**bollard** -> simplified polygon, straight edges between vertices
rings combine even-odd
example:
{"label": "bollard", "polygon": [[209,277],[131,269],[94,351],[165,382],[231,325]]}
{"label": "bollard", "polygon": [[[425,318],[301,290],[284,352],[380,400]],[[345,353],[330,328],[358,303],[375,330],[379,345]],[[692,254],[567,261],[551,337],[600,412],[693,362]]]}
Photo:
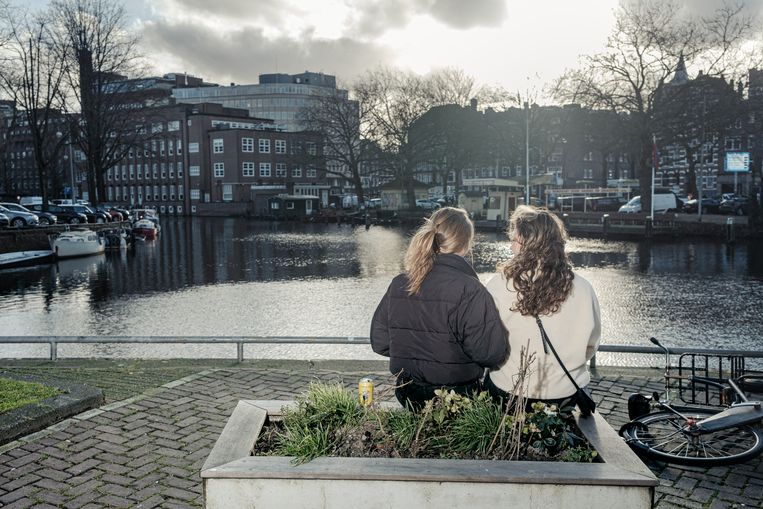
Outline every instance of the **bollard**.
{"label": "bollard", "polygon": [[645,220],[645,237],[648,238],[652,238],[653,234],[653,220],[652,216],[647,216]]}
{"label": "bollard", "polygon": [[497,234],[501,232],[501,217],[502,216],[498,215],[495,220],[496,222],[495,226]]}
{"label": "bollard", "polygon": [[569,217],[570,216],[566,213],[563,213],[562,215],[562,219],[566,229],[569,231],[570,222]]}
{"label": "bollard", "polygon": [[602,231],[604,238],[608,235],[610,228],[610,218],[609,214],[604,214],[602,217]]}
{"label": "bollard", "polygon": [[726,220],[725,234],[726,238],[726,242],[731,244],[735,242],[735,233],[734,218],[730,217]]}

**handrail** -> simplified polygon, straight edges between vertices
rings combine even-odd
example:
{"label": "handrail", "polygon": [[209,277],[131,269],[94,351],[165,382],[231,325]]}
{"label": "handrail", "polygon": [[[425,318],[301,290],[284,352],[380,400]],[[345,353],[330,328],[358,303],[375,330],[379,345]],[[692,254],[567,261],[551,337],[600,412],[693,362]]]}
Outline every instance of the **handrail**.
{"label": "handrail", "polygon": [[[50,360],[57,360],[57,344],[106,344],[110,343],[125,344],[207,344],[224,343],[237,345],[238,361],[243,362],[244,344],[369,344],[370,338],[364,337],[346,336],[342,337],[272,336],[0,336],[0,344],[50,344]],[[669,350],[673,354],[694,353],[704,355],[739,356],[754,358],[763,358],[763,350],[714,349],[675,347]],[[660,355],[664,355],[664,351],[655,347],[634,345],[604,344],[599,346],[598,352]],[[595,367],[595,356],[591,361],[591,366]]]}

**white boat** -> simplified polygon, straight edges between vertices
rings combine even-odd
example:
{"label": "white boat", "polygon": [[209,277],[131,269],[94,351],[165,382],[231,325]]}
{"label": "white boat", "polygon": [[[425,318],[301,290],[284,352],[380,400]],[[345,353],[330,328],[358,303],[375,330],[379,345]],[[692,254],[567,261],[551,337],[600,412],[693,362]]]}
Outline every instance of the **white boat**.
{"label": "white boat", "polygon": [[53,250],[58,258],[64,258],[100,254],[105,251],[105,241],[94,232],[89,230],[83,230],[81,231],[71,231],[60,234],[53,242]]}
{"label": "white boat", "polygon": [[33,250],[31,251],[23,251],[4,253],[0,254],[0,269],[8,268],[26,265],[30,265],[38,263],[42,263],[53,258],[54,254],[53,250]]}
{"label": "white boat", "polygon": [[156,239],[160,231],[160,228],[157,221],[152,218],[145,218],[136,222],[133,227],[133,234],[136,239],[143,240],[151,240]]}

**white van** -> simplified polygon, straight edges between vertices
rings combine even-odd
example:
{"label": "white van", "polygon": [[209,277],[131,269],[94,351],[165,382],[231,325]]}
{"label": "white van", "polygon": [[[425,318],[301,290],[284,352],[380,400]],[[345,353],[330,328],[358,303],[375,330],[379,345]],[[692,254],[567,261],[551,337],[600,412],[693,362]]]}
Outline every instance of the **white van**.
{"label": "white van", "polygon": [[25,206],[32,205],[38,205],[42,204],[42,197],[38,196],[25,196],[20,198],[19,203],[21,205],[27,207]]}
{"label": "white van", "polygon": [[[671,192],[667,193],[657,193],[653,195],[654,205],[654,214],[672,212],[680,210],[679,200],[675,194]],[[642,213],[641,196],[635,196],[627,203],[621,206],[619,210],[620,213]]]}

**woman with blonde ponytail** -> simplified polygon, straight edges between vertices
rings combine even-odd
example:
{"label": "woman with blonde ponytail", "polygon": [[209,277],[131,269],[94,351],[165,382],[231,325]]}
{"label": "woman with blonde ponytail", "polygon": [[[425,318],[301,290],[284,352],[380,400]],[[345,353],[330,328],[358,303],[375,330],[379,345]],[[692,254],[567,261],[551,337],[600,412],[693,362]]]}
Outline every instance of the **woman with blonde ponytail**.
{"label": "woman with blonde ponytail", "polygon": [[390,371],[398,376],[396,394],[400,403],[417,411],[440,387],[466,395],[479,389],[484,369],[499,366],[508,353],[508,340],[492,298],[465,257],[471,251],[474,237],[473,224],[464,210],[450,207],[437,209],[413,237],[405,255],[405,272],[394,278],[374,314],[370,335],[373,351],[390,358]]}

